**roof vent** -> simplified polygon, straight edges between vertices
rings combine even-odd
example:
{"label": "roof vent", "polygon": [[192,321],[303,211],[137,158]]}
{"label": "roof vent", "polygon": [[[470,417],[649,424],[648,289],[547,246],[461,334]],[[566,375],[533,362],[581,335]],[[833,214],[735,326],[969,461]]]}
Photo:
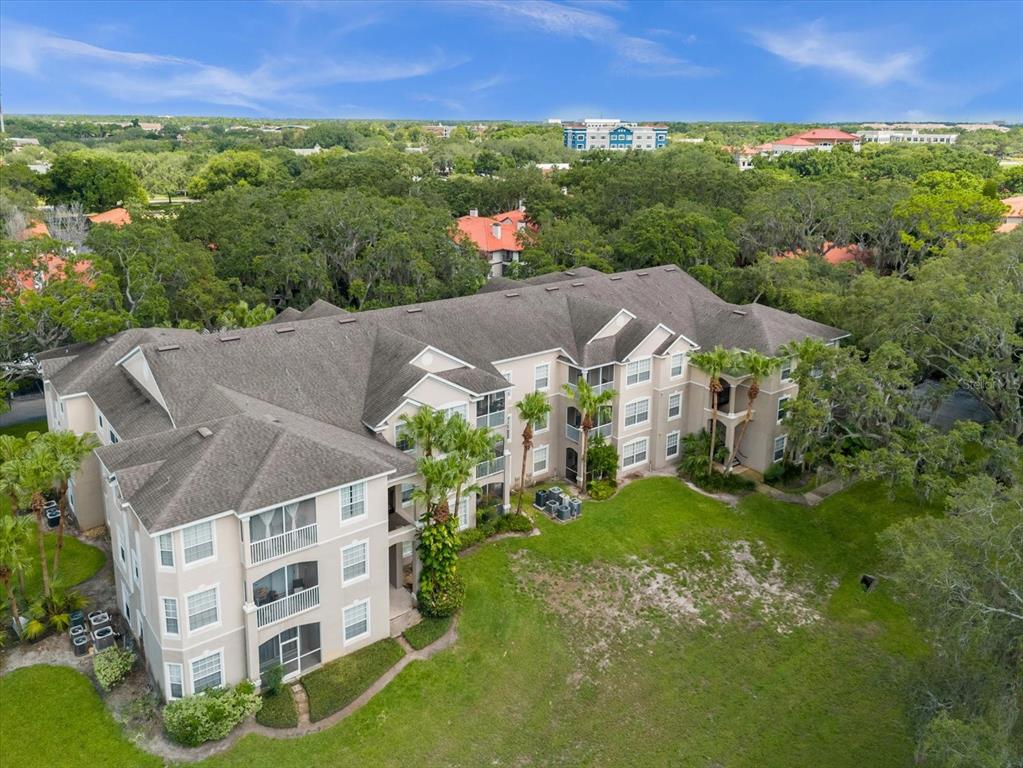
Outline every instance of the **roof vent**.
{"label": "roof vent", "polygon": [[548,286],[544,289],[548,292],[553,292],[559,290],[559,286]]}
{"label": "roof vent", "polygon": [[294,332],[295,328],[292,326],[281,326],[274,329],[277,334],[284,334]]}
{"label": "roof vent", "polygon": [[611,276],[609,279],[612,281],[619,281],[623,279],[623,277],[621,276]]}
{"label": "roof vent", "polygon": [[505,294],[505,297],[511,298],[520,296],[520,292],[510,292]]}
{"label": "roof vent", "polygon": [[222,334],[218,336],[219,340],[222,342],[236,341],[241,339],[241,335],[236,333],[234,334]]}
{"label": "roof vent", "polygon": [[637,276],[647,276],[649,273],[646,271],[639,271],[641,272],[637,272]]}
{"label": "roof vent", "polygon": [[740,316],[744,316],[747,314],[746,311],[739,309],[733,309],[731,313]]}
{"label": "roof vent", "polygon": [[569,276],[575,276],[576,272],[572,270],[567,270],[563,273]]}
{"label": "roof vent", "polygon": [[571,283],[572,287],[579,287],[584,285],[584,281],[577,281]]}
{"label": "roof vent", "polygon": [[210,437],[214,434],[210,429],[204,426],[200,426],[196,431],[201,437],[205,439]]}
{"label": "roof vent", "polygon": [[674,266],[668,266],[664,268],[665,273],[666,272],[672,272],[677,270],[678,269]]}
{"label": "roof vent", "polygon": [[422,307],[412,307],[414,308],[410,308],[406,309],[406,312],[410,314],[416,313],[420,313],[424,310],[423,309]]}
{"label": "roof vent", "polygon": [[357,321],[357,317],[342,317],[338,319],[339,324],[346,324],[353,323]]}
{"label": "roof vent", "polygon": [[164,352],[176,350],[180,349],[180,345],[176,344],[168,344],[166,345],[161,345],[157,347],[157,352]]}

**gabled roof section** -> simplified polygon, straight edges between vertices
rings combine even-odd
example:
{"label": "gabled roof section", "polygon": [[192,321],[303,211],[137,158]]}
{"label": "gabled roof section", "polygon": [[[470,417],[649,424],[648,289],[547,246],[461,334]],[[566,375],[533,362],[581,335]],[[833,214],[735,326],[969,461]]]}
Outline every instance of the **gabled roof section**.
{"label": "gabled roof section", "polygon": [[268,324],[274,324],[298,321],[303,318],[303,312],[293,307],[287,307],[268,322]]}
{"label": "gabled roof section", "polygon": [[302,320],[316,319],[324,317],[331,317],[350,314],[346,310],[322,299],[318,299],[305,310],[302,313]]}

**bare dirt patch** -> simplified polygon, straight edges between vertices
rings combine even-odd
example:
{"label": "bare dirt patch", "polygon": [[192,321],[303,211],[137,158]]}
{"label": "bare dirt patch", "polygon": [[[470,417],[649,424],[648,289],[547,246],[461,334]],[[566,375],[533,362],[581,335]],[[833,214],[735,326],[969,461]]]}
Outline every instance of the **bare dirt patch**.
{"label": "bare dirt patch", "polygon": [[792,576],[777,558],[771,557],[762,543],[742,540],[725,543],[717,552],[700,551],[691,563],[651,562],[634,556],[622,564],[603,563],[573,564],[543,562],[524,549],[514,554],[513,567],[519,588],[537,598],[569,628],[569,636],[586,663],[605,669],[624,645],[656,639],[665,629],[713,628],[727,622],[753,627],[767,626],[782,635],[820,620],[820,599],[811,585]]}

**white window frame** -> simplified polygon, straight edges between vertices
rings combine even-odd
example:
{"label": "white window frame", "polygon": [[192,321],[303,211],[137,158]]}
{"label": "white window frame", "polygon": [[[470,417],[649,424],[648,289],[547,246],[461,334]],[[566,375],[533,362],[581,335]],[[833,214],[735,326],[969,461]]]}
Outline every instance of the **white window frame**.
{"label": "white window frame", "polygon": [[468,497],[464,497],[459,500],[459,507],[457,511],[459,524],[457,529],[462,530],[469,528],[469,501]]}
{"label": "white window frame", "polygon": [[[369,577],[369,539],[359,539],[348,543],[341,548],[341,577],[343,586],[349,586],[368,579]],[[346,554],[347,551],[361,545],[364,553],[362,564],[363,564],[363,573],[357,576],[350,578],[345,578]]]}
{"label": "white window frame", "polygon": [[549,430],[550,426],[550,417],[551,413],[549,409],[545,415],[544,423],[542,427],[536,427],[534,424],[533,434],[537,435],[545,433]]}
{"label": "white window frame", "polygon": [[[682,391],[670,393],[667,400],[667,420],[672,421],[681,418],[682,414]],[[672,403],[673,400],[677,400],[677,411],[673,416],[672,412],[673,408]]]}
{"label": "white window frame", "polygon": [[[183,559],[186,567],[192,567],[215,560],[217,556],[217,548],[216,525],[215,521],[211,520],[201,521],[182,530]],[[210,542],[212,546],[212,550],[211,555],[193,560],[188,560],[188,548],[185,544],[185,533],[190,530],[200,526],[208,526],[210,531]]]}
{"label": "white window frame", "polygon": [[[544,474],[549,471],[549,446],[545,444],[533,447],[532,464],[532,473],[534,476]],[[538,468],[538,454],[542,454],[543,458],[542,467]]]}
{"label": "white window frame", "polygon": [[[650,397],[646,397],[633,400],[626,403],[623,409],[624,427],[628,429],[648,424],[650,420]],[[629,407],[635,407],[636,412],[634,416],[638,419],[630,424],[629,421]],[[638,406],[642,403],[646,405],[643,420],[638,420],[639,412]]]}
{"label": "white window frame", "polygon": [[[339,490],[339,513],[341,525],[344,525],[358,521],[365,520],[368,515],[368,483],[365,479],[342,486]],[[350,490],[354,489],[359,486],[362,486],[362,513],[345,518],[345,493]],[[354,507],[355,501],[349,506]]]}
{"label": "white window frame", "polygon": [[[626,388],[634,387],[651,381],[651,374],[652,362],[650,356],[626,363]],[[630,380],[635,376],[635,382]]]}
{"label": "white window frame", "polygon": [[[205,585],[186,594],[185,598],[186,616],[189,635],[198,634],[220,626],[222,622],[221,597],[218,583],[213,585]],[[201,626],[197,628],[192,628],[192,613],[190,603],[191,598],[200,594],[206,593],[212,591],[214,592],[214,602],[216,610],[216,621]]]}
{"label": "white window frame", "polygon": [[[680,455],[680,445],[681,435],[680,431],[676,430],[668,433],[667,432],[665,444],[665,458],[668,459],[678,458]],[[670,452],[672,438],[675,439],[674,453]]]}
{"label": "white window frame", "polygon": [[[371,633],[371,608],[369,597],[355,601],[342,609],[342,628],[343,644],[347,646],[369,637]],[[360,634],[350,638],[347,635],[347,622],[346,615],[348,611],[364,604],[366,611],[366,630]]]}
{"label": "white window frame", "polygon": [[[175,662],[165,662],[166,699],[171,700],[176,700],[184,697],[185,693],[185,688],[184,669],[183,664]],[[172,684],[171,670],[174,666],[178,669],[178,683],[180,687],[180,696],[173,695]]]}
{"label": "white window frame", "polygon": [[[160,597],[160,610],[162,634],[166,637],[181,637],[181,619],[178,599],[174,597]],[[174,620],[177,625],[177,632],[169,631],[168,624],[169,615],[167,611],[168,603],[172,603],[174,610]]]}
{"label": "white window frame", "polygon": [[783,410],[783,406],[791,400],[791,396],[783,396],[778,398],[776,416],[777,418],[776,423],[780,425],[784,420],[786,414]]}
{"label": "white window frame", "polygon": [[402,507],[406,508],[414,506],[415,501],[411,498],[407,501],[404,500],[404,488],[407,486],[414,491],[415,487],[415,483],[402,483],[399,489],[399,497],[401,500]]}
{"label": "white window frame", "polygon": [[128,549],[123,524],[118,523],[117,530],[118,545],[121,565],[126,571],[128,562],[127,555]]}
{"label": "white window frame", "polygon": [[214,656],[219,657],[219,666],[220,684],[202,690],[208,690],[219,687],[223,687],[225,683],[224,664],[224,658],[223,649],[219,649],[203,655],[189,660],[189,685],[193,695],[196,695],[195,682],[194,665],[198,662],[204,661]]}
{"label": "white window frame", "polygon": [[[685,366],[685,352],[678,352],[671,355],[669,362],[669,379],[677,379],[683,376]],[[678,371],[676,374],[676,360]]]}
{"label": "white window frame", "polygon": [[[174,548],[174,536],[172,532],[157,534],[158,568],[165,570],[170,570],[174,569],[176,560],[176,554]],[[163,553],[169,553],[171,561],[169,565],[164,562]],[[169,549],[165,549],[163,545],[166,541],[170,543]]]}
{"label": "white window frame", "polygon": [[[643,437],[624,444],[622,447],[622,465],[623,469],[642,465],[649,462],[649,438]],[[639,461],[634,461],[630,463],[626,463],[626,456],[630,447],[640,444],[643,443],[643,452],[644,458]],[[634,456],[639,451],[633,451]]]}
{"label": "white window frame", "polygon": [[[787,446],[787,434],[776,436],[772,444],[772,463],[778,463],[784,459],[784,453]],[[782,441],[779,448],[778,441]],[[780,450],[780,456],[778,455]]]}
{"label": "white window frame", "polygon": [[790,358],[783,362],[779,371],[780,381],[785,382],[792,380],[792,373],[795,367],[794,361]]}
{"label": "white window frame", "polygon": [[[550,363],[539,363],[534,366],[534,390],[544,392],[548,391],[550,387]],[[541,379],[540,372],[541,369],[545,370],[542,377],[545,385],[539,387],[538,382]]]}
{"label": "white window frame", "polygon": [[131,565],[132,571],[131,573],[133,582],[137,587],[141,587],[141,566],[140,559],[136,550],[133,548],[131,551]]}

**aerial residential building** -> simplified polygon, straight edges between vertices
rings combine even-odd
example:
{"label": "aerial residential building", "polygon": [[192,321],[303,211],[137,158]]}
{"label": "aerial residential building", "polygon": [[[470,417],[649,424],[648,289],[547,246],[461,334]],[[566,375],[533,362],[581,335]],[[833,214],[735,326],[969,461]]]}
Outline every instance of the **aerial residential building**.
{"label": "aerial residential building", "polygon": [[[789,342],[810,337],[836,344],[844,332],[764,305],[730,305],[673,265],[610,275],[583,268],[520,282],[498,277],[476,295],[352,314],[325,302],[286,311],[265,326],[205,335],[181,329],[129,329],[107,339],[40,354],[49,428],[95,433],[101,444],[70,484],[69,499],[82,527],[107,526],[111,539],[118,606],[166,700],[260,676],[280,663],[289,678],[404,629],[413,616],[417,573],[416,447],[403,431],[401,417],[428,405],[494,430],[499,440],[493,456],[476,467],[478,493],[468,494],[456,511],[461,527],[473,526],[479,505],[506,507],[524,455],[515,403],[530,391],[543,392],[553,406],[547,423],[535,429],[526,482],[578,478],[581,417],[563,386],[582,380],[616,395],[592,427],[618,449],[621,476],[668,468],[679,460],[682,435],[708,427],[712,412],[708,376],[690,363],[691,352],[719,345],[776,354]],[[737,460],[761,472],[783,457],[786,443],[785,406],[796,393],[791,360],[761,385],[761,392]],[[748,376],[726,373],[718,400],[718,430],[730,448],[741,430],[749,396]]]}
{"label": "aerial residential building", "polygon": [[445,139],[449,138],[453,129],[453,126],[444,125],[439,123],[435,125],[425,125],[421,126],[421,130],[426,133],[436,137]]}
{"label": "aerial residential building", "polygon": [[497,214],[491,217],[479,216],[477,209],[471,209],[469,215],[457,218],[457,227],[460,233],[470,239],[487,261],[491,277],[500,277],[504,275],[508,265],[519,261],[520,255],[523,249],[516,234],[527,227],[524,209],[520,208]]}
{"label": "aerial residential building", "polygon": [[892,144],[898,143],[915,144],[943,144],[948,145],[955,144],[958,137],[957,133],[920,133],[914,129],[912,130],[868,130],[855,132],[863,143]]}
{"label": "aerial residential building", "polygon": [[1008,206],[1008,211],[1004,214],[1002,222],[999,226],[996,231],[1002,233],[1007,233],[1015,230],[1023,221],[1023,195],[1002,199],[1002,203]]}
{"label": "aerial residential building", "polygon": [[620,150],[638,149],[651,150],[667,146],[668,129],[666,125],[655,125],[628,123],[615,119],[604,119],[586,119],[581,122],[563,124],[563,141],[565,147],[577,150],[599,149]]}

